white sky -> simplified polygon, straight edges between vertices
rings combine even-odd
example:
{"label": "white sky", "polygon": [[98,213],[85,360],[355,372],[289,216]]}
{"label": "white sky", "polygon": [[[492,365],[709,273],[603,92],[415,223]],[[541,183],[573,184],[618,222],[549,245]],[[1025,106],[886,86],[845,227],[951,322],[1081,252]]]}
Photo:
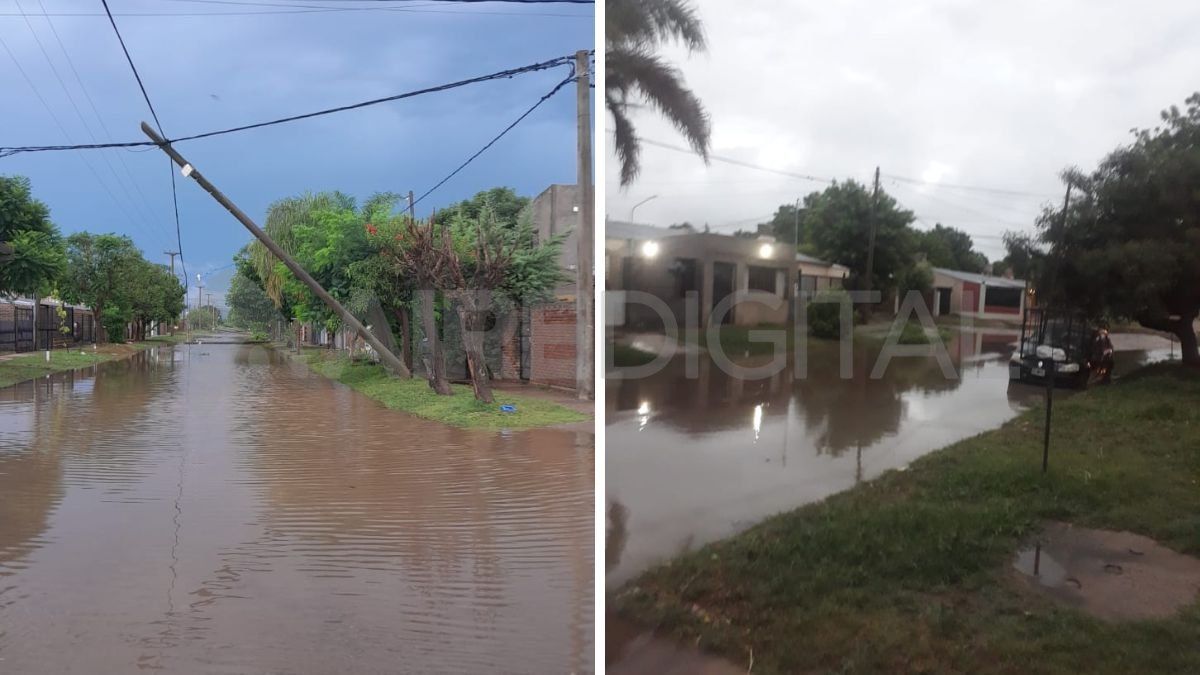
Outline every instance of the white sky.
{"label": "white sky", "polygon": [[[709,37],[708,53],[689,56],[680,48],[668,52],[713,116],[713,154],[792,172],[868,182],[877,163],[884,173],[883,188],[918,215],[921,230],[938,222],[976,234],[976,247],[993,259],[1004,254],[999,235],[1010,229],[1030,229],[1042,203],[1062,198],[1058,171],[1071,164],[1089,170],[1108,151],[1130,139],[1130,128],[1155,126],[1160,111],[1200,88],[1200,3],[1160,0],[1147,2],[1078,0],[981,2],[972,0],[795,2],[695,0]],[[606,206],[608,217],[625,221],[636,202],[659,195],[636,210],[636,221],[664,225],[685,220],[723,232],[752,228],[780,205],[824,186],[820,184],[717,162],[706,167],[698,157],[646,145],[640,179],[622,192],[610,135],[606,135]],[[634,117],[640,136],[678,146],[687,144],[667,123],[645,110]],[[948,183],[1036,193],[1032,195],[1008,195],[946,187]],[[907,184],[887,178],[887,173],[930,182],[926,185]]]}

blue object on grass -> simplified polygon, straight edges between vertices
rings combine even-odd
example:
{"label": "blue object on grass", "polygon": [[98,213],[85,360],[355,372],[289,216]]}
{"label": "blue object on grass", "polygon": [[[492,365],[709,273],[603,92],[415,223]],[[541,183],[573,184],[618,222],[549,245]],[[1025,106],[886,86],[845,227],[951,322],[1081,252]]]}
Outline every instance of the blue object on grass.
{"label": "blue object on grass", "polygon": [[516,406],[509,404],[506,404],[499,406],[500,411],[507,413],[513,413],[517,411]]}

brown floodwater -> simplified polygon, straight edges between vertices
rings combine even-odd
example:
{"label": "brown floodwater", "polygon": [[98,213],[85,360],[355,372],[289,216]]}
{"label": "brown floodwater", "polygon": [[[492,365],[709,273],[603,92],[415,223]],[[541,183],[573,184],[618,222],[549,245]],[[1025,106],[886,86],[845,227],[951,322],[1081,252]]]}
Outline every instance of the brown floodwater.
{"label": "brown floodwater", "polygon": [[[895,357],[879,379],[870,378],[878,350],[855,345],[851,378],[841,378],[838,345],[814,341],[809,344],[807,377],[796,378],[790,368],[768,379],[750,380],[732,376],[702,356],[692,378],[678,358],[653,377],[606,380],[606,586],[615,587],[657,563],[742,530],[770,516],[825,497],[907,464],[931,451],[998,426],[1030,406],[1042,406],[1043,388],[1008,383],[1008,360],[1019,335],[1009,332],[956,333],[947,347],[955,374],[947,378],[934,358]],[[1158,345],[1137,341],[1137,350],[1117,352],[1117,375],[1148,361],[1168,357],[1167,341]],[[1071,395],[1059,389],[1055,396]]]}
{"label": "brown floodwater", "polygon": [[548,673],[593,672],[593,434],[550,430],[493,433],[458,430],[392,411],[259,345],[205,345],[158,348],[129,360],[0,389],[0,673],[126,673],[145,669],[173,673]]}

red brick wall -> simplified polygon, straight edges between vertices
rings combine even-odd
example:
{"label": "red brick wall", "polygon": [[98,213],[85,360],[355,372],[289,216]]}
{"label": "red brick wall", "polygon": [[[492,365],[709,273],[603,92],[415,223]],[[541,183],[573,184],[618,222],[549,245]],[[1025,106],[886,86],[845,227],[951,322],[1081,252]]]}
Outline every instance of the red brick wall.
{"label": "red brick wall", "polygon": [[576,384],[575,315],[576,309],[574,303],[559,302],[545,305],[531,310],[531,382],[541,384],[574,389]]}
{"label": "red brick wall", "polygon": [[513,311],[504,313],[500,318],[500,324],[498,328],[500,332],[500,367],[497,375],[500,380],[519,380],[521,375],[520,368],[520,353],[519,314]]}

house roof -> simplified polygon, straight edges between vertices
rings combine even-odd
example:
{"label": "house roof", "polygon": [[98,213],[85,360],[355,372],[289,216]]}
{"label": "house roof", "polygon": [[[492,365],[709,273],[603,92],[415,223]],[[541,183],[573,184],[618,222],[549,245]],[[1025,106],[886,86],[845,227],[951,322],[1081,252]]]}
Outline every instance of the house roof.
{"label": "house roof", "polygon": [[987,285],[987,286],[1007,288],[1024,288],[1026,285],[1026,281],[1018,279],[1011,279],[963,271],[934,267],[934,271],[939,274],[963,281]]}
{"label": "house roof", "polygon": [[816,265],[831,266],[835,265],[835,263],[831,263],[802,253],[796,252],[795,258],[797,262],[807,263]]}
{"label": "house roof", "polygon": [[626,221],[608,220],[605,223],[605,238],[610,239],[626,239],[639,240],[660,239],[665,237],[692,234],[696,231],[681,228],[671,229]]}

